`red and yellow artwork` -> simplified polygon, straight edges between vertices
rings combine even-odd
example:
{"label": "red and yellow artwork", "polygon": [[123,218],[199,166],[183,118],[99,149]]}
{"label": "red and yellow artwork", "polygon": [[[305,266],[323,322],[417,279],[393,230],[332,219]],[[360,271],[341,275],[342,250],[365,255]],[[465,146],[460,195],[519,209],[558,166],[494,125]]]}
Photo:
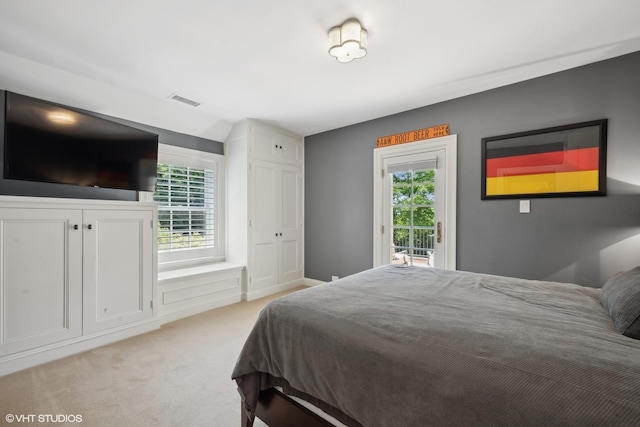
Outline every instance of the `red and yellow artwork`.
{"label": "red and yellow artwork", "polygon": [[506,198],[527,196],[538,197],[548,197],[564,195],[603,195],[605,180],[605,151],[606,121],[582,123],[579,127],[563,127],[483,139],[483,198]]}

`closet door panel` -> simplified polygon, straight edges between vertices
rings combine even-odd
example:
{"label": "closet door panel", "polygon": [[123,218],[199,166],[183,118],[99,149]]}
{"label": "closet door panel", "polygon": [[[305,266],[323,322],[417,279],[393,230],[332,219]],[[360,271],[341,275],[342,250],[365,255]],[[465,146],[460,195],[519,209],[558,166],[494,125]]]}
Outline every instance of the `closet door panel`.
{"label": "closet door panel", "polygon": [[26,209],[0,208],[0,310],[0,356],[77,337],[82,334],[82,248],[81,211],[58,209]]}
{"label": "closet door panel", "polygon": [[281,284],[302,278],[303,273],[302,246],[302,173],[300,167],[288,165],[281,165],[279,176],[279,209],[278,213],[279,223],[279,229],[282,234],[279,238],[279,280]]}
{"label": "closet door panel", "polygon": [[249,287],[252,292],[275,286],[278,282],[277,259],[278,232],[276,219],[277,201],[277,185],[278,169],[275,164],[256,160],[251,163],[250,174],[250,210],[251,214],[250,223]]}

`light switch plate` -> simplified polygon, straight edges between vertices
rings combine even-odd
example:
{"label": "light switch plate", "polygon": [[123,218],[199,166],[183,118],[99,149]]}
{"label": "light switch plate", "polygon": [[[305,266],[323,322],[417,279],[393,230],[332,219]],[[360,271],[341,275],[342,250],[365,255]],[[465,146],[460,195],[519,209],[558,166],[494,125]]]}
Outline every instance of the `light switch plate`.
{"label": "light switch plate", "polygon": [[521,213],[530,213],[530,200],[520,200],[519,211]]}

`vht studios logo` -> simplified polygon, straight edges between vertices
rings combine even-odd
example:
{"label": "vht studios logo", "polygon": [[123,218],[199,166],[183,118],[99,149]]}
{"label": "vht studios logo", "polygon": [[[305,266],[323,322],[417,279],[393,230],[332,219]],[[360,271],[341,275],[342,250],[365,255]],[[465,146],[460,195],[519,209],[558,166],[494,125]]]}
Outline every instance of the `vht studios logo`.
{"label": "vht studios logo", "polygon": [[8,423],[76,423],[82,423],[82,415],[66,414],[7,414],[4,420]]}

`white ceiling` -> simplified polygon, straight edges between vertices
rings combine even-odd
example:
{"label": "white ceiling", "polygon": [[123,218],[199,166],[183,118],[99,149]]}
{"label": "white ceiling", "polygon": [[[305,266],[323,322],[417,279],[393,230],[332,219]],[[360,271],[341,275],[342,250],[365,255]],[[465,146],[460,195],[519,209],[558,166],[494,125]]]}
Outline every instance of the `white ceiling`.
{"label": "white ceiling", "polygon": [[[237,0],[0,0],[0,88],[184,133],[223,141],[234,122],[246,117],[266,120],[306,136],[640,50],[640,1],[636,0]],[[343,65],[328,55],[328,29],[351,17],[357,17],[368,31],[368,56]],[[173,93],[202,103],[195,108],[167,99]]]}

